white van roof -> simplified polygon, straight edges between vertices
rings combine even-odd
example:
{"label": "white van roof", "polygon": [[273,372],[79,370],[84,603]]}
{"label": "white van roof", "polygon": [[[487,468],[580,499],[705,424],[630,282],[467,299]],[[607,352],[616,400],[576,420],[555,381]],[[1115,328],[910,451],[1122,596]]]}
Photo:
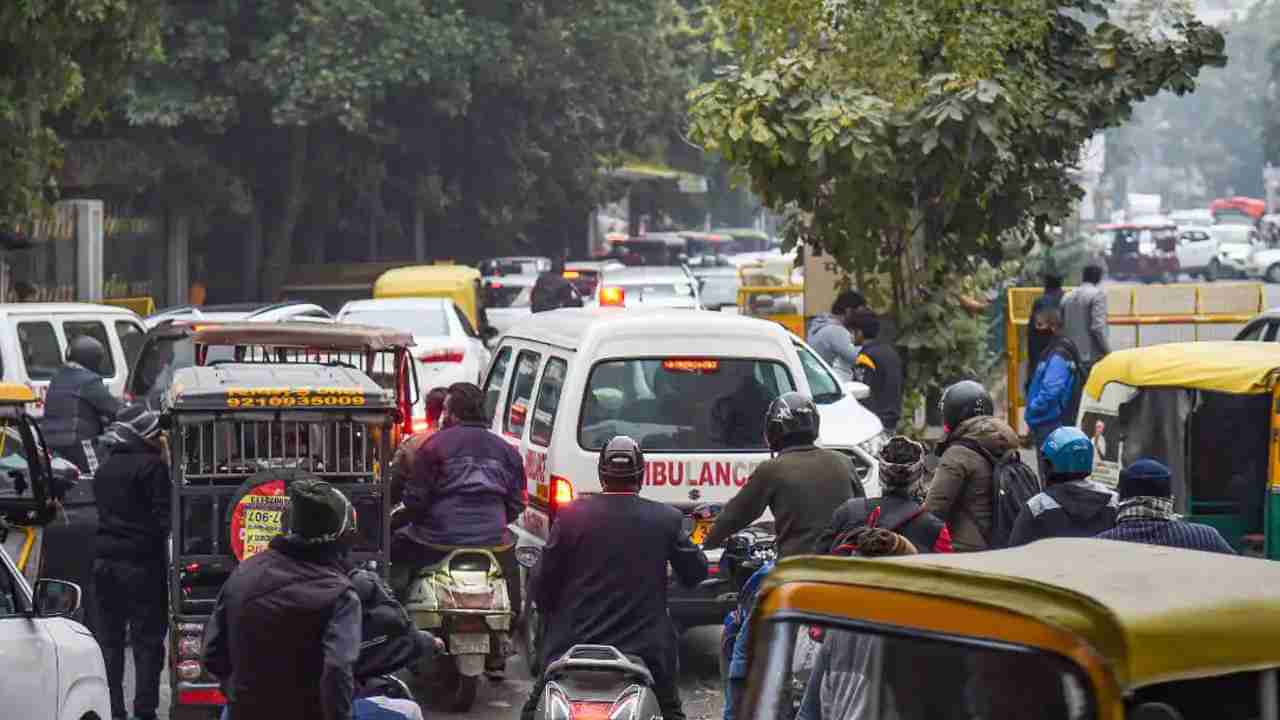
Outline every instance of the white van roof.
{"label": "white van roof", "polygon": [[51,302],[47,303],[0,303],[0,314],[19,315],[81,314],[88,313],[128,316],[137,316],[130,310],[115,306],[91,303],[61,302]]}
{"label": "white van roof", "polygon": [[757,341],[764,340],[787,342],[789,333],[781,326],[774,322],[727,313],[686,309],[639,308],[572,308],[535,313],[508,332],[506,336],[546,343],[569,350],[576,350],[612,337],[649,335],[660,337],[687,335],[721,340],[739,338]]}

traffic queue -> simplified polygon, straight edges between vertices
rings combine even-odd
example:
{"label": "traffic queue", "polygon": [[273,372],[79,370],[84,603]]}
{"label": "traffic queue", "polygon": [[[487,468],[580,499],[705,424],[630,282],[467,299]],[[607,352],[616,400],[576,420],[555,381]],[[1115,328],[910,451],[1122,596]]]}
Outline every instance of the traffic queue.
{"label": "traffic queue", "polygon": [[[1111,351],[1096,271],[1083,288],[1052,294],[1033,311],[1031,325],[1043,341],[1026,388],[1034,466],[1023,461],[1023,440],[983,385],[970,379],[947,386],[937,403],[944,434],[930,447],[901,434],[903,365],[862,295],[846,291],[801,334],[761,318],[688,309],[664,298],[656,306],[611,304],[603,286],[584,299],[563,263],[552,262],[529,288],[531,312],[482,344],[487,362],[448,382],[424,384],[420,370],[453,348],[418,350],[419,332],[341,323],[169,322],[148,332],[127,383],[131,402],[112,406],[103,383],[102,350],[78,338],[48,392],[45,439],[14,412],[27,459],[66,449],[96,490],[98,521],[90,576],[94,625],[109,701],[92,709],[100,717],[156,717],[161,674],[168,674],[172,718],[421,718],[424,707],[464,713],[476,702],[481,678],[501,679],[517,652],[536,681],[520,716],[540,719],[682,717],[677,638],[691,626],[721,625],[725,717],[1186,717],[1222,693],[1232,701],[1209,706],[1232,717],[1276,718],[1280,609],[1272,599],[1280,574],[1270,563],[1236,554],[1273,556],[1270,463],[1239,463],[1215,486],[1193,467],[1216,418],[1231,417],[1239,443],[1266,412],[1251,458],[1271,454],[1280,347],[1206,342]],[[3,507],[9,526],[39,527],[73,484],[33,461],[31,497]],[[81,590],[44,581],[25,603],[50,618],[77,615]],[[352,315],[382,311],[419,326],[430,309],[406,304],[406,290],[390,306],[352,305]],[[126,644],[135,658],[135,696],[122,691]],[[466,330],[469,312],[442,305],[444,323]]]}

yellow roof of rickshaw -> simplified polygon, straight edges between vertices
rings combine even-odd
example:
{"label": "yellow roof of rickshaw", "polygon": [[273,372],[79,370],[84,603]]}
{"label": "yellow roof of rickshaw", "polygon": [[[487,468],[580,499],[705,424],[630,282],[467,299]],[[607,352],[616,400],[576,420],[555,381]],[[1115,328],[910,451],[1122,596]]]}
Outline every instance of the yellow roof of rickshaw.
{"label": "yellow roof of rickshaw", "polygon": [[459,265],[419,265],[392,269],[382,274],[374,284],[374,297],[411,296],[420,295],[426,289],[444,291],[466,286],[471,283],[480,279],[480,271],[475,268]]}
{"label": "yellow roof of rickshaw", "polygon": [[[1103,658],[1122,690],[1168,681],[1280,666],[1280,562],[1117,541],[1086,539],[1052,539],[1013,549],[979,553],[933,554],[881,559],[805,558],[783,561],[767,578],[761,595],[785,583],[822,583],[883,589],[936,597],[1008,611],[1069,632],[1090,645]],[[917,621],[905,614],[896,624],[909,629]],[[858,602],[851,597],[848,617],[857,617]],[[962,637],[973,629],[956,626],[953,633]],[[803,607],[784,606],[777,609],[803,611]]]}
{"label": "yellow roof of rickshaw", "polygon": [[1099,399],[1107,384],[1115,382],[1134,387],[1180,387],[1236,394],[1256,394],[1269,392],[1275,382],[1275,374],[1280,368],[1280,343],[1216,341],[1205,341],[1154,345],[1112,352],[1092,367],[1085,389],[1090,397]]}
{"label": "yellow roof of rickshaw", "polygon": [[13,383],[0,383],[0,404],[22,404],[36,402],[37,398],[33,390],[26,385]]}

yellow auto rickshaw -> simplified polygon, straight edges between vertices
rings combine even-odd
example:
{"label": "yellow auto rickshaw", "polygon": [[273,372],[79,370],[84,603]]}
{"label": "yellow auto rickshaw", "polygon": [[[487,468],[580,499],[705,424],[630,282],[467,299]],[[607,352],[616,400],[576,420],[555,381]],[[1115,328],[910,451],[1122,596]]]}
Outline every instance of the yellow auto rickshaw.
{"label": "yellow auto rickshaw", "polygon": [[36,395],[28,386],[3,382],[0,386],[0,541],[17,568],[31,582],[35,582],[40,572],[42,555],[42,528],[54,518],[56,509],[53,494],[58,491],[51,466],[51,460],[37,423],[27,412],[27,406],[38,401]]}
{"label": "yellow auto rickshaw", "polygon": [[794,558],[781,562],[763,582],[752,616],[747,684],[739,717],[755,720],[904,720],[908,719],[1091,720],[1210,718],[1277,718],[1277,669],[1280,665],[1280,566],[1261,560],[1110,540],[1055,539],[995,552],[880,558]]}
{"label": "yellow auto rickshaw", "polygon": [[477,269],[465,266],[436,264],[402,267],[387,271],[378,278],[373,287],[373,298],[410,298],[415,297],[448,298],[454,301],[466,318],[479,333],[489,326],[485,320],[480,289],[481,275]]}
{"label": "yellow auto rickshaw", "polygon": [[1214,526],[1240,551],[1280,560],[1280,343],[1205,341],[1155,345],[1112,352],[1093,367],[1082,396],[1078,425],[1095,444],[1095,479],[1114,485],[1122,467],[1142,457],[1153,457],[1172,469],[1176,510],[1192,521]]}
{"label": "yellow auto rickshaw", "polygon": [[769,320],[778,323],[800,338],[805,338],[804,285],[795,282],[795,275],[788,261],[770,265],[762,262],[739,267],[739,285],[737,300],[739,314]]}

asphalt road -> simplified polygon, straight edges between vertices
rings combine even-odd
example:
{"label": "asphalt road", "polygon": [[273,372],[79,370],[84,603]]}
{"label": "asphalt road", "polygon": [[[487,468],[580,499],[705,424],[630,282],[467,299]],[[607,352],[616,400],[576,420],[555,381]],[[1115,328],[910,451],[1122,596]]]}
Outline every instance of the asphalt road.
{"label": "asphalt road", "polygon": [[[686,633],[681,645],[681,689],[685,712],[690,720],[711,720],[723,715],[723,700],[720,686],[718,662],[720,627],[697,628]],[[482,681],[475,707],[470,712],[463,714],[449,714],[427,708],[426,713],[431,718],[456,718],[460,720],[514,720],[533,687],[523,663],[517,655],[509,661],[505,679],[499,682]],[[133,671],[132,658],[126,653],[127,663],[125,697],[130,710],[133,690]],[[160,718],[167,719],[170,696],[166,674],[162,681]]]}

